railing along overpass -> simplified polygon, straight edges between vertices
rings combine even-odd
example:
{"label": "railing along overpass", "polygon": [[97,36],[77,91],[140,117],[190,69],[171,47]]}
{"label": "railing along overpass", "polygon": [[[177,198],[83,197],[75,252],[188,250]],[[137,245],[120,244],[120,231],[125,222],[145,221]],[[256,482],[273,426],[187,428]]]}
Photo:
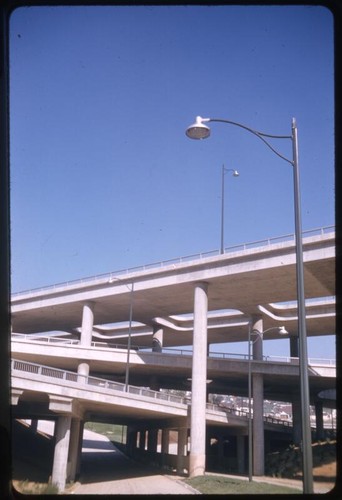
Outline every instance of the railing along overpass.
{"label": "railing along overpass", "polygon": [[[191,402],[189,398],[183,397],[164,391],[155,391],[145,387],[128,385],[96,377],[81,377],[77,373],[19,360],[12,359],[11,365],[12,379],[12,393],[13,403],[17,397],[21,401],[13,407],[13,414],[15,418],[31,418],[50,419],[56,417],[56,414],[71,414],[85,420],[92,419],[104,420],[109,419],[111,423],[139,425],[139,420],[146,425],[146,419],[152,428],[156,421],[159,428],[166,427],[184,425],[188,426],[189,411],[191,407]],[[228,408],[223,408],[218,405],[207,403],[206,422],[212,425],[222,425],[234,427],[247,427],[249,415],[244,411]],[[290,422],[268,416],[264,416],[265,429],[274,430],[280,432],[289,431],[292,426]],[[24,398],[19,397],[25,392]]]}
{"label": "railing along overpass", "polygon": [[[248,372],[262,374],[264,381],[264,398],[290,402],[298,387],[299,367],[298,358],[264,356],[262,360],[248,360],[248,356],[210,351],[207,362],[207,378],[211,380],[210,393],[226,394],[229,387],[230,395],[248,396]],[[79,359],[87,360],[92,368],[92,374],[119,382],[124,381],[127,375],[127,349],[123,346],[109,346],[104,343],[94,342],[88,347],[83,346],[76,340],[50,338],[30,340],[30,336],[14,335],[12,343],[12,353],[13,357],[24,361],[72,371],[77,374]],[[136,349],[132,346],[129,357],[129,383],[149,387],[153,378],[158,380],[159,387],[176,389],[186,391],[191,389],[192,352],[183,349],[164,349],[162,353]],[[321,400],[319,394],[335,387],[336,367],[333,360],[309,359],[310,400],[312,404]]]}

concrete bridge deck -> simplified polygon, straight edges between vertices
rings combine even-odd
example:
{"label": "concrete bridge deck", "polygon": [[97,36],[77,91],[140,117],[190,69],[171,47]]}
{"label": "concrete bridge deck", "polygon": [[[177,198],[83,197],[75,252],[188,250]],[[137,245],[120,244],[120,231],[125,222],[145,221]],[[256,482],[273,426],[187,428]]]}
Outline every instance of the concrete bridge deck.
{"label": "concrete bridge deck", "polygon": [[[137,426],[141,420],[146,427],[146,420],[152,428],[156,420],[159,428],[168,427],[189,427],[189,411],[191,411],[191,400],[187,398],[142,387],[122,384],[108,380],[92,377],[81,378],[77,373],[12,359],[12,397],[15,404],[20,397],[20,404],[13,407],[13,413],[16,418],[30,418],[33,414],[41,420],[56,417],[56,413],[70,414],[86,420],[91,419],[110,420],[111,423],[124,424],[133,423]],[[230,409],[207,403],[206,421],[208,425],[223,425],[232,427],[247,428],[248,422],[248,413],[243,411]],[[265,428],[275,430],[279,432],[289,431],[292,423],[271,417],[264,417]]]}
{"label": "concrete bridge deck", "polygon": [[[127,349],[111,348],[105,345],[88,347],[77,344],[64,344],[48,343],[43,340],[23,340],[14,337],[12,344],[12,350],[13,356],[24,361],[46,365],[56,368],[72,370],[76,373],[79,359],[87,360],[91,365],[93,375],[118,381],[125,380],[127,360]],[[191,390],[190,380],[192,365],[192,352],[182,351],[181,356],[176,349],[160,353],[131,350],[130,355],[129,380],[132,385],[150,386],[151,376],[157,376],[161,387],[176,388],[180,390]],[[297,389],[299,372],[298,358],[276,359],[269,358],[261,361],[251,360],[251,372],[264,375],[265,399],[291,400],[293,392]],[[207,367],[207,376],[211,381],[210,388],[211,392],[247,395],[247,378],[249,367],[248,359],[243,357],[239,358],[226,356],[220,358],[218,353],[213,352],[208,358]],[[310,391],[312,403],[318,400],[318,395],[321,391],[333,388],[335,383],[336,373],[336,367],[330,361],[318,360],[316,364],[313,360],[309,367],[310,385]]]}
{"label": "concrete bridge deck", "polygon": [[[168,347],[191,344],[193,327],[189,318],[183,316],[193,313],[193,299],[194,285],[199,281],[208,283],[209,314],[208,339],[210,343],[234,342],[246,339],[246,326],[252,314],[263,315],[265,329],[276,324],[284,324],[291,335],[297,331],[297,322],[295,304],[296,298],[295,241],[275,241],[259,247],[247,247],[221,255],[167,265],[160,267],[115,276],[111,273],[101,277],[69,284],[63,284],[39,290],[20,293],[12,295],[12,328],[15,333],[31,333],[55,331],[68,332],[77,336],[81,327],[83,304],[90,301],[94,307],[94,328],[93,335],[102,338],[120,338],[120,332],[112,328],[112,324],[127,321],[130,307],[133,302],[133,320],[141,325],[134,340],[141,345],[147,345],[151,340],[151,329],[158,323],[164,330],[163,346]],[[317,235],[303,238],[305,293],[306,299],[322,299],[335,296],[335,233],[322,231]],[[308,303],[308,335],[334,334],[334,314],[330,306],[322,300],[318,322],[313,305]],[[121,343],[127,342],[127,330],[121,337]],[[269,339],[275,338],[277,334],[270,331]],[[219,319],[215,315],[215,311],[221,311]],[[226,311],[224,318],[222,311]]]}

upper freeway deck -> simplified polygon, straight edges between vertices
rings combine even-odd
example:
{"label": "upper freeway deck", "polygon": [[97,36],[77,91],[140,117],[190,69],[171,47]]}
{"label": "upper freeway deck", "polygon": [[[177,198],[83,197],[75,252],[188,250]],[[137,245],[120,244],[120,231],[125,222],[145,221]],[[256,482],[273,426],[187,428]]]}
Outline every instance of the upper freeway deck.
{"label": "upper freeway deck", "polygon": [[[193,313],[194,286],[197,281],[208,282],[209,311],[220,311],[235,310],[228,322],[232,327],[227,335],[227,324],[213,321],[209,329],[210,343],[236,341],[245,338],[248,319],[252,314],[262,314],[264,318],[264,329],[274,325],[276,320],[285,324],[290,333],[296,333],[297,321],[295,308],[276,304],[296,301],[296,266],[295,243],[293,239],[276,239],[257,246],[246,246],[228,252],[222,255],[204,256],[187,261],[180,261],[162,266],[114,275],[113,273],[100,277],[12,295],[12,324],[14,332],[31,333],[51,331],[75,332],[81,325],[83,304],[89,300],[95,307],[95,332],[110,337],[111,331],[105,325],[126,321],[130,305],[133,300],[133,320],[140,323],[141,333],[146,339],[151,336],[152,324],[159,323],[164,327],[164,346],[186,345],[190,343],[192,328],[176,316]],[[330,297],[335,296],[335,232],[331,230],[304,235],[303,241],[305,292],[306,299]],[[335,315],[331,305],[325,304],[325,310],[308,318],[308,336],[335,333]],[[269,339],[277,335],[270,333]]]}

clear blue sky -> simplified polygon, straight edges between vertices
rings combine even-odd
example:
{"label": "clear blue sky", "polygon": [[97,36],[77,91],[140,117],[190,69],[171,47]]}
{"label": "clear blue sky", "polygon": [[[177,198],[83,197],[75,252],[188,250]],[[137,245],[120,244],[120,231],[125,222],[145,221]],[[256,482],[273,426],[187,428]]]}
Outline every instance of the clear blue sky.
{"label": "clear blue sky", "polygon": [[[11,17],[10,60],[10,118],[12,291],[18,291],[220,248],[221,166],[238,169],[241,177],[225,176],[225,246],[294,233],[292,169],[251,134],[234,126],[212,123],[212,137],[205,141],[190,141],[184,132],[197,115],[234,120],[264,132],[290,136],[292,116],[298,119],[303,230],[334,224],[334,132],[333,17],[327,9],[320,7],[254,7],[232,6],[116,7],[35,7],[18,9]],[[283,154],[291,158],[291,141],[277,141],[274,145]],[[321,345],[316,353],[308,354],[323,356]]]}

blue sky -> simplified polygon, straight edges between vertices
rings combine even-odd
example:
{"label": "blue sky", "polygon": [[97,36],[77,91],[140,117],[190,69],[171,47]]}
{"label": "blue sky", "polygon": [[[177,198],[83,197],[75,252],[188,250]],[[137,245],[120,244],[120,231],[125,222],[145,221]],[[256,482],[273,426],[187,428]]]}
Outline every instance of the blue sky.
{"label": "blue sky", "polygon": [[[239,178],[225,177],[225,246],[294,233],[292,169],[252,135],[236,127],[212,123],[212,136],[206,141],[190,141],[184,132],[197,115],[229,119],[270,134],[291,135],[291,117],[298,119],[303,231],[334,224],[334,133],[333,16],[324,7],[252,7],[234,6],[116,7],[41,7],[20,8],[12,14],[10,46],[10,114],[12,291],[18,291],[216,249],[220,246],[221,165],[239,170]],[[291,157],[291,141],[276,141],[273,146],[286,156]]]}

